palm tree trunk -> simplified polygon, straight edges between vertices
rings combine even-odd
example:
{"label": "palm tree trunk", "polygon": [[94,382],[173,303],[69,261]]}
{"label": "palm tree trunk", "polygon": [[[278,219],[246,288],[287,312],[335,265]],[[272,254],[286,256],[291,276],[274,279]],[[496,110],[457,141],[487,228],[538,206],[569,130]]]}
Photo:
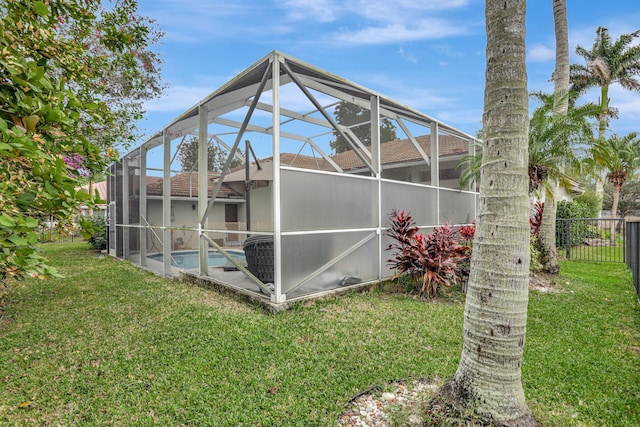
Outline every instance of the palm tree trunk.
{"label": "palm tree trunk", "polygon": [[[618,218],[617,211],[619,201],[619,197],[621,189],[621,185],[614,184],[612,194],[612,201],[611,218]],[[616,221],[611,220],[610,229],[610,243],[613,247],[617,244],[616,235]]]}
{"label": "palm tree trunk", "polygon": [[526,402],[521,382],[521,370],[526,328],[530,255],[529,247],[528,152],[528,100],[525,55],[525,0],[486,0],[487,62],[483,128],[485,137],[480,195],[480,207],[464,315],[463,350],[456,375],[446,387],[453,397],[478,413],[504,425],[524,427],[536,426]]}
{"label": "palm tree trunk", "polygon": [[[556,61],[554,75],[554,114],[567,115],[568,105],[569,77],[570,77],[568,31],[566,8],[566,0],[553,0],[553,10],[556,45]],[[558,186],[556,181],[553,185],[553,193],[546,199],[540,231],[540,241],[544,254],[543,271],[552,274],[558,274],[560,269],[557,259],[556,246],[556,205]]]}
{"label": "palm tree trunk", "polygon": [[[608,94],[609,86],[604,84],[601,88],[600,110],[598,134],[598,139],[603,142],[606,138],[606,133],[608,122],[609,99]],[[602,171],[596,171],[596,181],[595,190],[598,203],[597,208],[598,210],[597,217],[600,218],[603,204],[604,186],[604,177]]]}
{"label": "palm tree trunk", "polygon": [[566,7],[566,0],[553,0],[553,9],[556,47],[556,61],[554,75],[554,113],[566,115],[568,110],[568,96],[570,76],[569,55],[568,30]]}
{"label": "palm tree trunk", "polygon": [[540,229],[540,240],[543,252],[543,264],[542,268],[545,273],[554,274],[559,274],[560,268],[557,258],[556,245],[556,222],[558,182],[553,184],[553,194],[546,198]]}

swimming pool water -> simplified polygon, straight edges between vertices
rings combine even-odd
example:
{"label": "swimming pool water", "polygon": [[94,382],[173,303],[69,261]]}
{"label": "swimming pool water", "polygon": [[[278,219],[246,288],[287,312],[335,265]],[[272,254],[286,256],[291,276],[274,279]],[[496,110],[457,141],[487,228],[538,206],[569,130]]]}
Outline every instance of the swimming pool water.
{"label": "swimming pool water", "polygon": [[[191,269],[198,268],[199,264],[199,255],[198,251],[181,251],[181,252],[172,252],[172,265],[184,269]],[[214,250],[210,250],[208,256],[208,263],[209,267],[220,267],[225,265],[230,261],[220,253]],[[226,251],[239,261],[244,261],[245,257],[244,253],[236,251]],[[163,253],[158,253],[147,256],[151,259],[162,262],[163,260]]]}

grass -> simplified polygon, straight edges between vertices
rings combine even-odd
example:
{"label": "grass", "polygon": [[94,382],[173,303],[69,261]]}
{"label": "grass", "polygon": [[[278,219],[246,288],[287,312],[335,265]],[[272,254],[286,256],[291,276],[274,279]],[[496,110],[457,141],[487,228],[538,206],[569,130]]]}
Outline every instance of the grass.
{"label": "grass", "polygon": [[[625,258],[625,241],[619,240],[617,246],[593,246],[581,245],[572,247],[570,251],[570,259],[572,260],[585,261],[624,262]],[[565,249],[559,247],[558,252],[565,260],[567,254]]]}
{"label": "grass", "polygon": [[[461,350],[463,301],[453,298],[430,303],[404,295],[382,293],[352,294],[320,302],[300,304],[288,312],[270,315],[217,293],[158,277],[112,258],[99,258],[84,244],[46,245],[46,253],[66,278],[14,283],[6,316],[0,325],[0,425],[144,425],[289,426],[331,426],[352,396],[373,386],[383,387],[390,380],[428,377],[440,380],[454,374]],[[562,262],[561,293],[531,293],[523,381],[529,404],[541,426],[640,426],[640,312],[628,272],[619,264]]]}

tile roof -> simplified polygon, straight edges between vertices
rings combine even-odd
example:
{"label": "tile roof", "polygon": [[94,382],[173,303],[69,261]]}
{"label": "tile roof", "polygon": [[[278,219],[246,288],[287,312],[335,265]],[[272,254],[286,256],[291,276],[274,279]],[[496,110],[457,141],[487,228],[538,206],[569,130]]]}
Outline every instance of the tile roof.
{"label": "tile roof", "polygon": [[[407,139],[388,141],[380,145],[381,164],[386,165],[413,161],[421,159],[420,154],[411,142]],[[464,155],[468,153],[469,141],[457,137],[446,135],[439,135],[439,151],[441,157],[456,155]],[[345,170],[355,169],[364,167],[364,164],[353,150],[349,150],[335,155],[332,158],[339,166]],[[429,158],[431,155],[430,134],[415,137],[415,139]]]}
{"label": "tile roof", "polygon": [[[407,139],[402,139],[381,144],[381,160],[383,165],[389,165],[420,160],[421,156],[412,143]],[[280,158],[281,164],[300,168],[316,170],[335,171],[328,161],[321,157],[315,157],[290,153],[281,153]],[[172,197],[197,197],[197,173],[183,173],[171,177]],[[439,135],[439,148],[441,157],[468,154],[469,140],[447,135]],[[230,182],[244,182],[244,166],[235,167],[225,178],[225,182],[218,193],[218,198],[242,197],[242,194],[234,190],[225,183]],[[332,156],[332,160],[344,170],[360,169],[365,165],[352,149]],[[252,164],[251,174],[254,180],[272,180],[272,170],[273,156],[259,160],[263,170],[258,172],[256,167]],[[161,178],[147,186],[147,195],[162,195],[163,182]],[[414,138],[430,158],[430,134]],[[211,173],[209,180],[209,195],[212,195],[219,173]]]}
{"label": "tile roof", "polygon": [[[197,173],[182,173],[171,177],[171,195],[174,197],[197,197],[198,193]],[[147,195],[161,196],[163,189],[163,179],[159,178],[158,180],[152,183],[147,186]],[[219,198],[243,197],[242,194],[234,190],[225,184],[223,184],[218,194]],[[211,173],[209,177],[208,188],[209,197],[213,194],[213,190],[215,189],[216,181],[220,174],[216,173]]]}
{"label": "tile roof", "polygon": [[[96,190],[98,193],[98,195],[101,200],[107,200],[107,181],[105,180],[106,181],[94,182],[92,186],[92,190],[95,194]],[[89,192],[90,185],[88,184],[87,184],[81,187],[81,188]]]}
{"label": "tile roof", "polygon": [[[422,160],[419,152],[407,138],[388,142],[381,144],[381,164],[386,165]],[[308,169],[330,171],[334,170],[330,163],[322,157],[314,157],[289,153],[282,153],[280,159],[282,165]],[[469,140],[447,135],[439,135],[439,149],[441,157],[457,155],[466,155],[469,151]],[[333,155],[331,159],[344,170],[358,169],[365,166],[354,150],[350,150]],[[426,134],[415,138],[427,156],[431,156],[430,134]],[[272,163],[273,157],[260,159],[260,163]],[[244,166],[234,169],[237,175]]]}

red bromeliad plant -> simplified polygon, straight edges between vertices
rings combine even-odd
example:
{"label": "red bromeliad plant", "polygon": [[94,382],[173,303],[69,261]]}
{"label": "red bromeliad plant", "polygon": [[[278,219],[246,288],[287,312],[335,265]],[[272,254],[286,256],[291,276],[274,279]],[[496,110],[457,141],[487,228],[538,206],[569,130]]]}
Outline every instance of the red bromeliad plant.
{"label": "red bromeliad plant", "polygon": [[387,261],[398,271],[395,277],[408,273],[412,277],[421,280],[421,293],[431,298],[435,297],[440,286],[450,287],[462,276],[461,267],[462,263],[469,259],[471,247],[461,244],[461,239],[468,239],[471,229],[466,229],[464,237],[459,231],[448,225],[437,227],[429,235],[419,234],[411,215],[407,213],[394,211],[391,215],[391,226],[386,235],[398,241],[388,246],[387,250],[395,250],[395,258]]}

